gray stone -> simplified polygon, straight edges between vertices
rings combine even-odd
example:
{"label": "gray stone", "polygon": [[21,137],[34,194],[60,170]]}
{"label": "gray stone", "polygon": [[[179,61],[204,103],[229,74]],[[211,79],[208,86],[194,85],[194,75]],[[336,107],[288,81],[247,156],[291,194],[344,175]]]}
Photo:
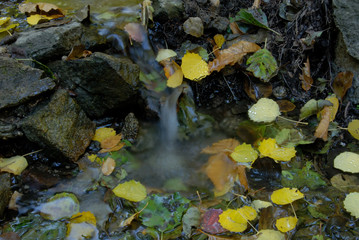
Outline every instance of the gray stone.
{"label": "gray stone", "polygon": [[229,20],[227,18],[223,17],[216,17],[210,22],[209,27],[215,29],[216,32],[225,32],[227,29],[229,25]]}
{"label": "gray stone", "polygon": [[122,134],[124,139],[126,139],[132,143],[134,143],[134,142],[137,138],[139,130],[139,122],[135,116],[134,113],[129,113],[125,118],[125,122],[123,127],[121,131]]}
{"label": "gray stone", "polygon": [[333,0],[334,13],[335,21],[338,28],[341,32],[343,34],[343,38],[349,54],[353,57],[359,60],[359,20],[359,1],[347,0]]}
{"label": "gray stone", "polygon": [[58,76],[63,87],[72,90],[76,95],[76,100],[87,114],[92,117],[99,117],[108,111],[125,106],[128,100],[137,93],[139,86],[139,75],[140,71],[138,66],[126,58],[118,58],[102,53],[93,53],[90,57],[82,59],[67,61],[57,61],[48,65]]}
{"label": "gray stone", "polygon": [[0,176],[0,217],[3,218],[3,214],[5,209],[7,208],[12,194],[11,189],[10,173],[1,173]]}
{"label": "gray stone", "polygon": [[73,100],[65,90],[58,90],[52,97],[50,101],[47,105],[40,107],[32,114],[25,119],[22,124],[22,128],[26,136],[29,140],[38,144],[43,147],[50,157],[65,158],[75,161],[83,154],[90,142],[94,134],[95,128],[95,124],[86,116],[85,112],[81,110],[80,106]]}
{"label": "gray stone", "polygon": [[181,18],[182,18],[184,10],[183,1],[181,0],[154,0],[153,2],[154,14],[153,12],[154,18],[168,19]]}
{"label": "gray stone", "polygon": [[11,107],[19,105],[24,102],[54,88],[55,87],[55,83],[52,79],[47,77],[43,78],[43,71],[23,64],[14,59],[4,57],[0,57],[0,109]]}
{"label": "gray stone", "polygon": [[68,55],[70,52],[73,46],[83,44],[87,48],[92,47],[97,44],[102,43],[101,37],[98,35],[97,30],[88,28],[77,22],[54,27],[37,29],[31,29],[25,32],[22,32],[16,41],[12,46],[18,49],[23,49],[27,57],[41,61],[45,61],[52,59],[60,58],[64,55]]}
{"label": "gray stone", "polygon": [[202,19],[198,17],[190,17],[184,22],[183,27],[183,28],[186,33],[196,37],[201,37],[203,34],[204,29]]}

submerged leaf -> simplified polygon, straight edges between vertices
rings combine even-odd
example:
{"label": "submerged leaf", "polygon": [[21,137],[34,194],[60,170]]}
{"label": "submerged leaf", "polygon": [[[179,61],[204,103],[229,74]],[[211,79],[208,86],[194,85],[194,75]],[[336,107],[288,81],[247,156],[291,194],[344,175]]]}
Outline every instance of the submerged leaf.
{"label": "submerged leaf", "polygon": [[255,122],[271,122],[275,120],[280,114],[279,107],[277,103],[271,99],[266,98],[262,98],[248,110],[248,115],[251,120]]}
{"label": "submerged leaf", "polygon": [[358,173],[359,173],[359,154],[351,152],[342,152],[344,153],[340,153],[334,160],[334,167],[341,170],[345,172]]}
{"label": "submerged leaf", "polygon": [[354,75],[352,72],[348,71],[346,72],[340,72],[335,78],[332,85],[335,95],[339,97],[339,99],[343,99],[347,91],[352,85],[352,83]]}
{"label": "submerged leaf", "polygon": [[205,77],[209,75],[207,63],[201,58],[201,56],[195,53],[186,53],[182,59],[182,64],[181,66],[184,77],[185,77],[191,80],[198,81]]}
{"label": "submerged leaf", "polygon": [[79,212],[79,206],[80,208],[79,202],[75,195],[71,193],[58,193],[52,197],[45,203],[40,206],[40,213],[43,218],[50,220],[56,220],[54,221],[64,218],[69,218],[75,214]]}
{"label": "submerged leaf", "polygon": [[253,72],[254,76],[260,79],[265,82],[268,82],[274,75],[278,68],[277,63],[275,59],[272,55],[271,52],[266,49],[260,49],[251,56],[249,58],[246,63],[248,65],[247,70],[248,71]]}
{"label": "submerged leaf", "polygon": [[295,228],[296,224],[297,224],[298,220],[296,217],[290,216],[289,217],[285,217],[277,219],[275,224],[278,230],[280,230],[282,232],[286,232],[290,231]]}
{"label": "submerged leaf", "polygon": [[279,205],[284,205],[289,204],[299,199],[304,198],[304,194],[299,191],[298,189],[294,188],[282,188],[278,190],[277,190],[272,193],[271,198],[272,202]]}
{"label": "submerged leaf", "polygon": [[218,221],[219,221],[219,214],[220,216],[223,212],[223,210],[219,209],[209,209],[202,215],[201,222],[201,229],[206,232],[212,234],[219,234],[227,231],[228,230],[224,229]]}
{"label": "submerged leaf", "polygon": [[146,189],[141,183],[133,180],[131,180],[126,182],[119,184],[112,190],[116,196],[126,199],[130,201],[137,202],[141,201],[145,199],[147,194]]}
{"label": "submerged leaf", "polygon": [[267,139],[265,139],[260,142],[260,147],[259,145],[258,149],[262,155],[269,157],[277,161],[290,161],[294,156],[295,158],[296,151],[294,147],[281,147],[276,144],[276,140],[271,138]]}

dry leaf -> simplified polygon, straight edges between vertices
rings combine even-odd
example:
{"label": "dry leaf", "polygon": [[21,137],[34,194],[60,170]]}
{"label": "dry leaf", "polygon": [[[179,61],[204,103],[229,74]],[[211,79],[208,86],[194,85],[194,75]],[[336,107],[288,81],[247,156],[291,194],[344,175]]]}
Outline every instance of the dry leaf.
{"label": "dry leaf", "polygon": [[352,72],[348,71],[346,72],[340,72],[335,78],[332,85],[334,93],[338,96],[341,101],[345,95],[347,91],[352,85],[352,83],[354,75]]}
{"label": "dry leaf", "polygon": [[261,98],[266,98],[272,95],[272,87],[271,83],[258,82],[254,82],[247,79],[245,79],[244,84],[244,89],[246,93],[252,100],[256,101],[260,99]]}
{"label": "dry leaf", "polygon": [[328,137],[328,131],[330,120],[331,113],[330,108],[331,107],[325,106],[321,112],[321,119],[319,124],[316,130],[314,135],[315,137],[323,139],[325,141],[327,141]]}
{"label": "dry leaf", "polygon": [[8,206],[9,209],[17,211],[19,207],[19,205],[17,205],[17,200],[19,200],[23,195],[23,194],[15,190],[12,195],[10,200]]}
{"label": "dry leaf", "polygon": [[240,29],[236,22],[231,22],[230,25],[229,24],[231,30],[233,34],[237,34],[244,35],[244,34]]}
{"label": "dry leaf", "polygon": [[249,186],[248,181],[246,175],[246,170],[245,172],[246,166],[242,165],[239,165],[237,169],[238,169],[238,179],[243,187],[244,187],[247,192],[249,190]]}
{"label": "dry leaf", "polygon": [[306,63],[304,63],[304,66],[302,70],[302,73],[299,78],[302,82],[302,88],[306,91],[308,91],[311,87],[313,83],[313,79],[311,77],[310,68],[310,64],[309,59],[308,57]]}
{"label": "dry leaf", "polygon": [[66,59],[68,62],[68,60],[72,60],[76,59],[85,58],[91,55],[93,53],[90,51],[85,49],[85,46],[81,44],[82,45],[78,45],[74,46],[69,54]]}
{"label": "dry leaf", "polygon": [[296,107],[293,103],[287,100],[280,100],[276,101],[279,106],[280,110],[280,112],[288,112],[293,111]]}
{"label": "dry leaf", "polygon": [[228,48],[223,50],[217,51],[219,56],[219,57],[208,63],[208,68],[210,73],[214,71],[219,71],[225,67],[227,65],[233,65],[242,60],[245,55],[249,53],[259,51],[257,50],[261,49],[258,45],[252,42],[244,41],[238,41],[240,42],[234,44]]}
{"label": "dry leaf", "polygon": [[236,147],[240,144],[236,139],[230,138],[228,139],[224,139],[212,144],[212,146],[207,147],[203,149],[201,153],[212,154],[222,153],[226,153],[229,154],[233,152]]}
{"label": "dry leaf", "polygon": [[167,82],[167,86],[173,88],[175,88],[181,85],[183,81],[183,73],[181,68],[176,62],[172,60],[172,61],[167,60],[163,60],[160,62],[164,67],[165,76],[168,78]]}
{"label": "dry leaf", "polygon": [[106,148],[106,149],[115,147],[115,146],[119,144],[122,139],[122,135],[120,134],[114,136],[110,136],[101,141],[101,148]]}
{"label": "dry leaf", "polygon": [[111,174],[115,168],[116,164],[115,160],[110,157],[108,157],[104,162],[102,165],[101,170],[104,175],[107,176]]}

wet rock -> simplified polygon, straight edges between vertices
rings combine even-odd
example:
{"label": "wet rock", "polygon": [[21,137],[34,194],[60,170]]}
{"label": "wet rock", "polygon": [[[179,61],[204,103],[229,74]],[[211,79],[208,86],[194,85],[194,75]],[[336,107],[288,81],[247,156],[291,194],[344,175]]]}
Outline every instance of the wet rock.
{"label": "wet rock", "polygon": [[23,64],[14,59],[4,57],[0,57],[0,110],[4,108],[16,106],[21,104],[47,91],[51,90],[55,87],[55,83],[52,79],[47,77],[43,77],[44,72],[41,70],[33,68],[29,66]]}
{"label": "wet rock", "polygon": [[288,92],[286,88],[283,86],[278,86],[273,89],[273,94],[276,98],[281,99],[286,98],[288,96]]}
{"label": "wet rock", "polygon": [[57,61],[48,65],[58,76],[63,87],[72,91],[76,96],[76,100],[85,112],[92,117],[99,117],[110,110],[125,107],[131,97],[135,96],[139,87],[139,67],[126,58],[118,58],[102,53],[93,53],[90,57],[82,59],[67,61]]}
{"label": "wet rock", "polygon": [[135,141],[138,135],[139,129],[139,122],[133,113],[129,113],[125,118],[125,122],[123,127],[121,131],[122,134],[124,139],[126,139],[132,143]]}
{"label": "wet rock", "polygon": [[92,121],[88,119],[84,111],[82,111],[80,107],[68,94],[66,90],[58,90],[52,97],[50,101],[47,105],[40,107],[23,121],[22,128],[26,136],[29,140],[38,144],[44,148],[46,153],[50,156],[60,158],[66,158],[75,161],[83,154],[90,142],[94,134],[95,129],[95,125]]}
{"label": "wet rock", "polygon": [[10,182],[11,184],[10,178],[10,174],[8,173],[1,173],[0,176],[0,217],[2,218],[4,211],[7,207],[9,203],[12,194],[11,190],[11,187]]}
{"label": "wet rock", "polygon": [[168,19],[181,18],[183,14],[184,9],[183,2],[182,0],[154,0],[153,2],[154,14],[153,12],[154,18],[159,18],[164,20]]}
{"label": "wet rock", "polygon": [[334,13],[335,21],[337,26],[343,35],[343,38],[349,54],[353,57],[359,60],[359,42],[358,40],[359,36],[359,32],[355,30],[359,29],[359,21],[358,23],[359,16],[359,12],[356,10],[359,9],[359,2],[350,0],[333,0]]}
{"label": "wet rock", "polygon": [[203,24],[201,18],[197,17],[190,17],[184,22],[183,27],[183,28],[186,33],[191,35],[195,37],[201,37],[203,34],[204,29]]}
{"label": "wet rock", "polygon": [[77,22],[54,27],[39,29],[31,29],[28,31],[20,33],[20,34],[15,43],[10,46],[16,49],[22,49],[27,57],[42,61],[47,61],[45,60],[60,58],[64,55],[68,55],[73,46],[83,44],[87,48],[93,47],[93,46],[102,42],[101,38],[95,29],[90,29]]}
{"label": "wet rock", "polygon": [[209,24],[209,28],[211,28],[215,29],[216,32],[222,33],[226,31],[229,24],[229,20],[227,18],[223,17],[215,17]]}
{"label": "wet rock", "polygon": [[19,137],[23,135],[23,133],[22,132],[18,130],[16,125],[11,123],[7,123],[3,121],[0,120],[0,139],[6,139]]}

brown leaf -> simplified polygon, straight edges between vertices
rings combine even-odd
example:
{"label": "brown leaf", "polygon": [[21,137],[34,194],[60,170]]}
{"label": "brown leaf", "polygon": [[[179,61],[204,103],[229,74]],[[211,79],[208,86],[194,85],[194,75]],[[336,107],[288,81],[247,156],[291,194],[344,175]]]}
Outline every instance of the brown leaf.
{"label": "brown leaf", "polygon": [[218,53],[219,57],[208,63],[209,72],[218,71],[222,69],[227,65],[233,65],[241,61],[243,57],[247,54],[252,52],[256,52],[257,50],[261,49],[258,45],[252,42],[244,41],[239,41],[228,48],[223,50],[218,51]]}
{"label": "brown leaf", "polygon": [[201,229],[206,232],[212,234],[219,234],[227,231],[228,230],[224,229],[218,221],[219,219],[219,215],[223,213],[223,210],[219,209],[209,209],[202,215],[201,220]]}
{"label": "brown leaf", "polygon": [[114,147],[119,144],[122,139],[122,135],[120,134],[116,134],[118,135],[108,137],[101,142],[101,148],[110,148]]}
{"label": "brown leaf", "polygon": [[302,73],[299,78],[302,82],[302,88],[306,91],[308,91],[311,87],[313,83],[313,79],[311,78],[310,69],[310,64],[309,59],[308,57],[306,63],[304,63],[304,66],[302,70]]}
{"label": "brown leaf", "polygon": [[207,147],[203,149],[201,153],[211,154],[224,153],[225,153],[229,154],[234,151],[235,147],[236,147],[240,144],[236,139],[230,138],[228,139],[224,139],[212,144],[212,146]]}
{"label": "brown leaf", "polygon": [[36,3],[38,4],[32,3],[26,3],[19,5],[19,8],[20,12],[25,13],[29,15],[34,14],[53,15],[59,15],[59,17],[64,16],[64,12],[57,6],[53,4],[47,3]]}
{"label": "brown leaf", "polygon": [[352,72],[348,71],[344,72],[340,72],[335,78],[332,85],[333,89],[334,92],[339,99],[342,100],[345,95],[347,91],[352,85],[352,83],[354,75]]}
{"label": "brown leaf", "polygon": [[236,22],[231,22],[230,25],[229,24],[231,30],[233,34],[238,34],[242,35],[244,34],[240,29]]}
{"label": "brown leaf", "polygon": [[145,39],[146,35],[146,31],[144,27],[139,23],[129,23],[124,26],[124,30],[129,34],[130,38],[137,42],[142,43]]}
{"label": "brown leaf", "polygon": [[280,111],[281,112],[288,112],[293,111],[296,107],[293,103],[287,100],[279,100],[275,102],[279,105]]}
{"label": "brown leaf", "polygon": [[87,57],[91,55],[93,53],[90,51],[86,50],[84,45],[80,44],[82,45],[78,45],[74,46],[69,54],[66,59],[67,61],[70,60],[78,59]]}
{"label": "brown leaf", "polygon": [[327,141],[328,137],[328,131],[330,120],[331,113],[330,108],[331,107],[325,106],[321,112],[321,120],[315,132],[314,136],[318,138],[322,138],[325,141]]}
{"label": "brown leaf", "polygon": [[272,85],[269,83],[259,82],[254,82],[250,81],[247,79],[245,79],[244,85],[244,89],[246,93],[252,100],[256,101],[263,97],[267,98],[268,97],[272,94]]}
{"label": "brown leaf", "polygon": [[99,153],[103,153],[117,151],[121,149],[125,146],[125,143],[124,142],[120,142],[119,144],[111,148],[105,148],[99,151]]}
{"label": "brown leaf", "polygon": [[103,163],[101,169],[102,173],[106,176],[110,175],[112,173],[115,168],[116,164],[115,160],[110,157],[108,157]]}
{"label": "brown leaf", "polygon": [[216,191],[222,193],[226,191],[229,191],[231,187],[232,187],[236,177],[237,173],[237,165],[231,160],[229,158],[225,153],[218,153],[218,154],[211,156],[205,168],[205,171],[208,177],[212,182],[214,186]]}
{"label": "brown leaf", "polygon": [[238,168],[238,177],[241,184],[245,189],[247,191],[249,190],[248,179],[247,181],[246,173],[245,168],[246,170],[246,166],[242,165],[240,165],[236,168]]}

